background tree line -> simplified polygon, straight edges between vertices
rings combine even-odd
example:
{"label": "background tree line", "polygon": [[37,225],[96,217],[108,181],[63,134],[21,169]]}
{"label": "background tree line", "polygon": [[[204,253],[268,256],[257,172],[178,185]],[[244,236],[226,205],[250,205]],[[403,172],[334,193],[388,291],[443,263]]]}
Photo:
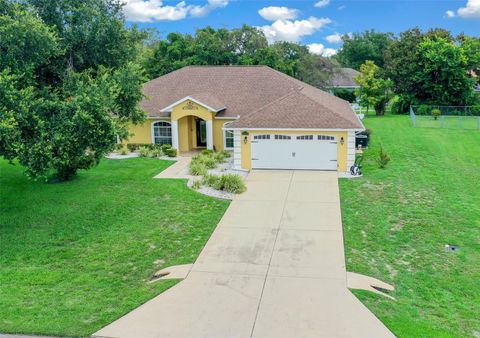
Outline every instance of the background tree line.
{"label": "background tree line", "polygon": [[140,63],[146,71],[148,77],[152,79],[188,65],[265,65],[318,87],[324,87],[328,85],[329,78],[337,70],[338,65],[335,61],[310,53],[307,47],[296,43],[286,42],[278,42],[269,45],[263,32],[252,26],[244,25],[240,28],[229,30],[224,28],[216,29],[209,27],[197,29],[194,35],[189,34],[171,33],[167,35],[165,39],[152,38],[144,47],[140,57]]}
{"label": "background tree line", "polygon": [[365,106],[374,106],[378,114],[382,114],[386,103],[395,95],[392,108],[396,112],[406,112],[409,106],[417,104],[446,105],[472,105],[479,104],[479,96],[474,93],[474,87],[480,83],[480,38],[467,36],[463,34],[453,37],[449,31],[438,28],[423,32],[418,28],[412,28],[395,36],[391,33],[386,33],[371,31],[343,36],[343,47],[335,57],[341,64],[361,71],[358,81],[362,86],[358,94]]}

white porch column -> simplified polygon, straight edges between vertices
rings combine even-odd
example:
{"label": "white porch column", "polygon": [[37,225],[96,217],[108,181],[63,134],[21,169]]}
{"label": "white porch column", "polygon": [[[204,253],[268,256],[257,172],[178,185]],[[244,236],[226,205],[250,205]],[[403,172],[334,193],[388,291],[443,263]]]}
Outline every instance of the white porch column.
{"label": "white porch column", "polygon": [[206,131],[207,145],[207,149],[213,149],[213,121],[211,120],[207,120],[206,123]]}
{"label": "white porch column", "polygon": [[172,147],[178,150],[179,152],[179,148],[178,129],[178,123],[175,119],[175,121],[171,121],[172,142]]}

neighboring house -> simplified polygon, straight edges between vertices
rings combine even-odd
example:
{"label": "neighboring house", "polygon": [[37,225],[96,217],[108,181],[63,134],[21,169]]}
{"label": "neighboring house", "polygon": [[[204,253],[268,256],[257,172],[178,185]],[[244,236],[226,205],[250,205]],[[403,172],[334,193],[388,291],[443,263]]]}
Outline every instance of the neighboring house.
{"label": "neighboring house", "polygon": [[353,78],[360,74],[358,71],[351,68],[337,68],[333,73],[329,81],[328,89],[332,92],[336,89],[344,89],[353,91],[360,87]]}
{"label": "neighboring house", "polygon": [[365,129],[347,102],[266,66],[189,66],[145,83],[144,92],[147,97],[140,105],[149,114],[145,124],[131,127],[132,135],[128,142],[143,143],[170,144],[181,152],[187,152],[200,148],[220,150],[232,150],[235,168],[249,170],[253,168],[292,169],[314,169],[347,171],[355,159],[355,132]]}

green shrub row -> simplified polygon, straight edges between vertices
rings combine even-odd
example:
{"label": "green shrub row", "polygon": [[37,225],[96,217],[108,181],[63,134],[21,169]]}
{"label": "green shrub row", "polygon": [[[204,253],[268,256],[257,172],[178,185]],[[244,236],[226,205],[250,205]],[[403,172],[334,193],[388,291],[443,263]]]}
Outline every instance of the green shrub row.
{"label": "green shrub row", "polygon": [[238,194],[242,193],[242,192],[246,191],[246,187],[244,182],[241,176],[236,174],[214,175],[210,175],[206,174],[202,181],[203,184],[217,190],[224,190],[231,193]]}
{"label": "green shrub row", "polygon": [[163,156],[174,157],[178,156],[177,155],[177,150],[173,148],[169,145],[161,145],[163,146],[156,145],[156,147],[152,147],[142,146],[138,147],[137,150],[138,151],[140,156],[143,157],[151,157],[155,158]]}
{"label": "green shrub row", "polygon": [[217,152],[212,151],[214,150],[210,150],[204,149],[206,150],[202,150],[200,154],[193,157],[190,166],[190,174],[196,176],[202,176],[206,174],[208,169],[212,169],[216,168],[219,163],[223,163],[226,158],[230,157],[230,153],[225,151]]}

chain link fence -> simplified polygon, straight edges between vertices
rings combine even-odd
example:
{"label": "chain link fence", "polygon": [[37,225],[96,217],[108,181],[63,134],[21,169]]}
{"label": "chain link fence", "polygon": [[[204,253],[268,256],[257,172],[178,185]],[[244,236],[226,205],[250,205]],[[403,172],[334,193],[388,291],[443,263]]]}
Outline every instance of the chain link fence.
{"label": "chain link fence", "polygon": [[410,106],[410,116],[413,127],[428,128],[437,128],[460,129],[480,130],[480,105],[476,106],[444,106],[422,105]]}

